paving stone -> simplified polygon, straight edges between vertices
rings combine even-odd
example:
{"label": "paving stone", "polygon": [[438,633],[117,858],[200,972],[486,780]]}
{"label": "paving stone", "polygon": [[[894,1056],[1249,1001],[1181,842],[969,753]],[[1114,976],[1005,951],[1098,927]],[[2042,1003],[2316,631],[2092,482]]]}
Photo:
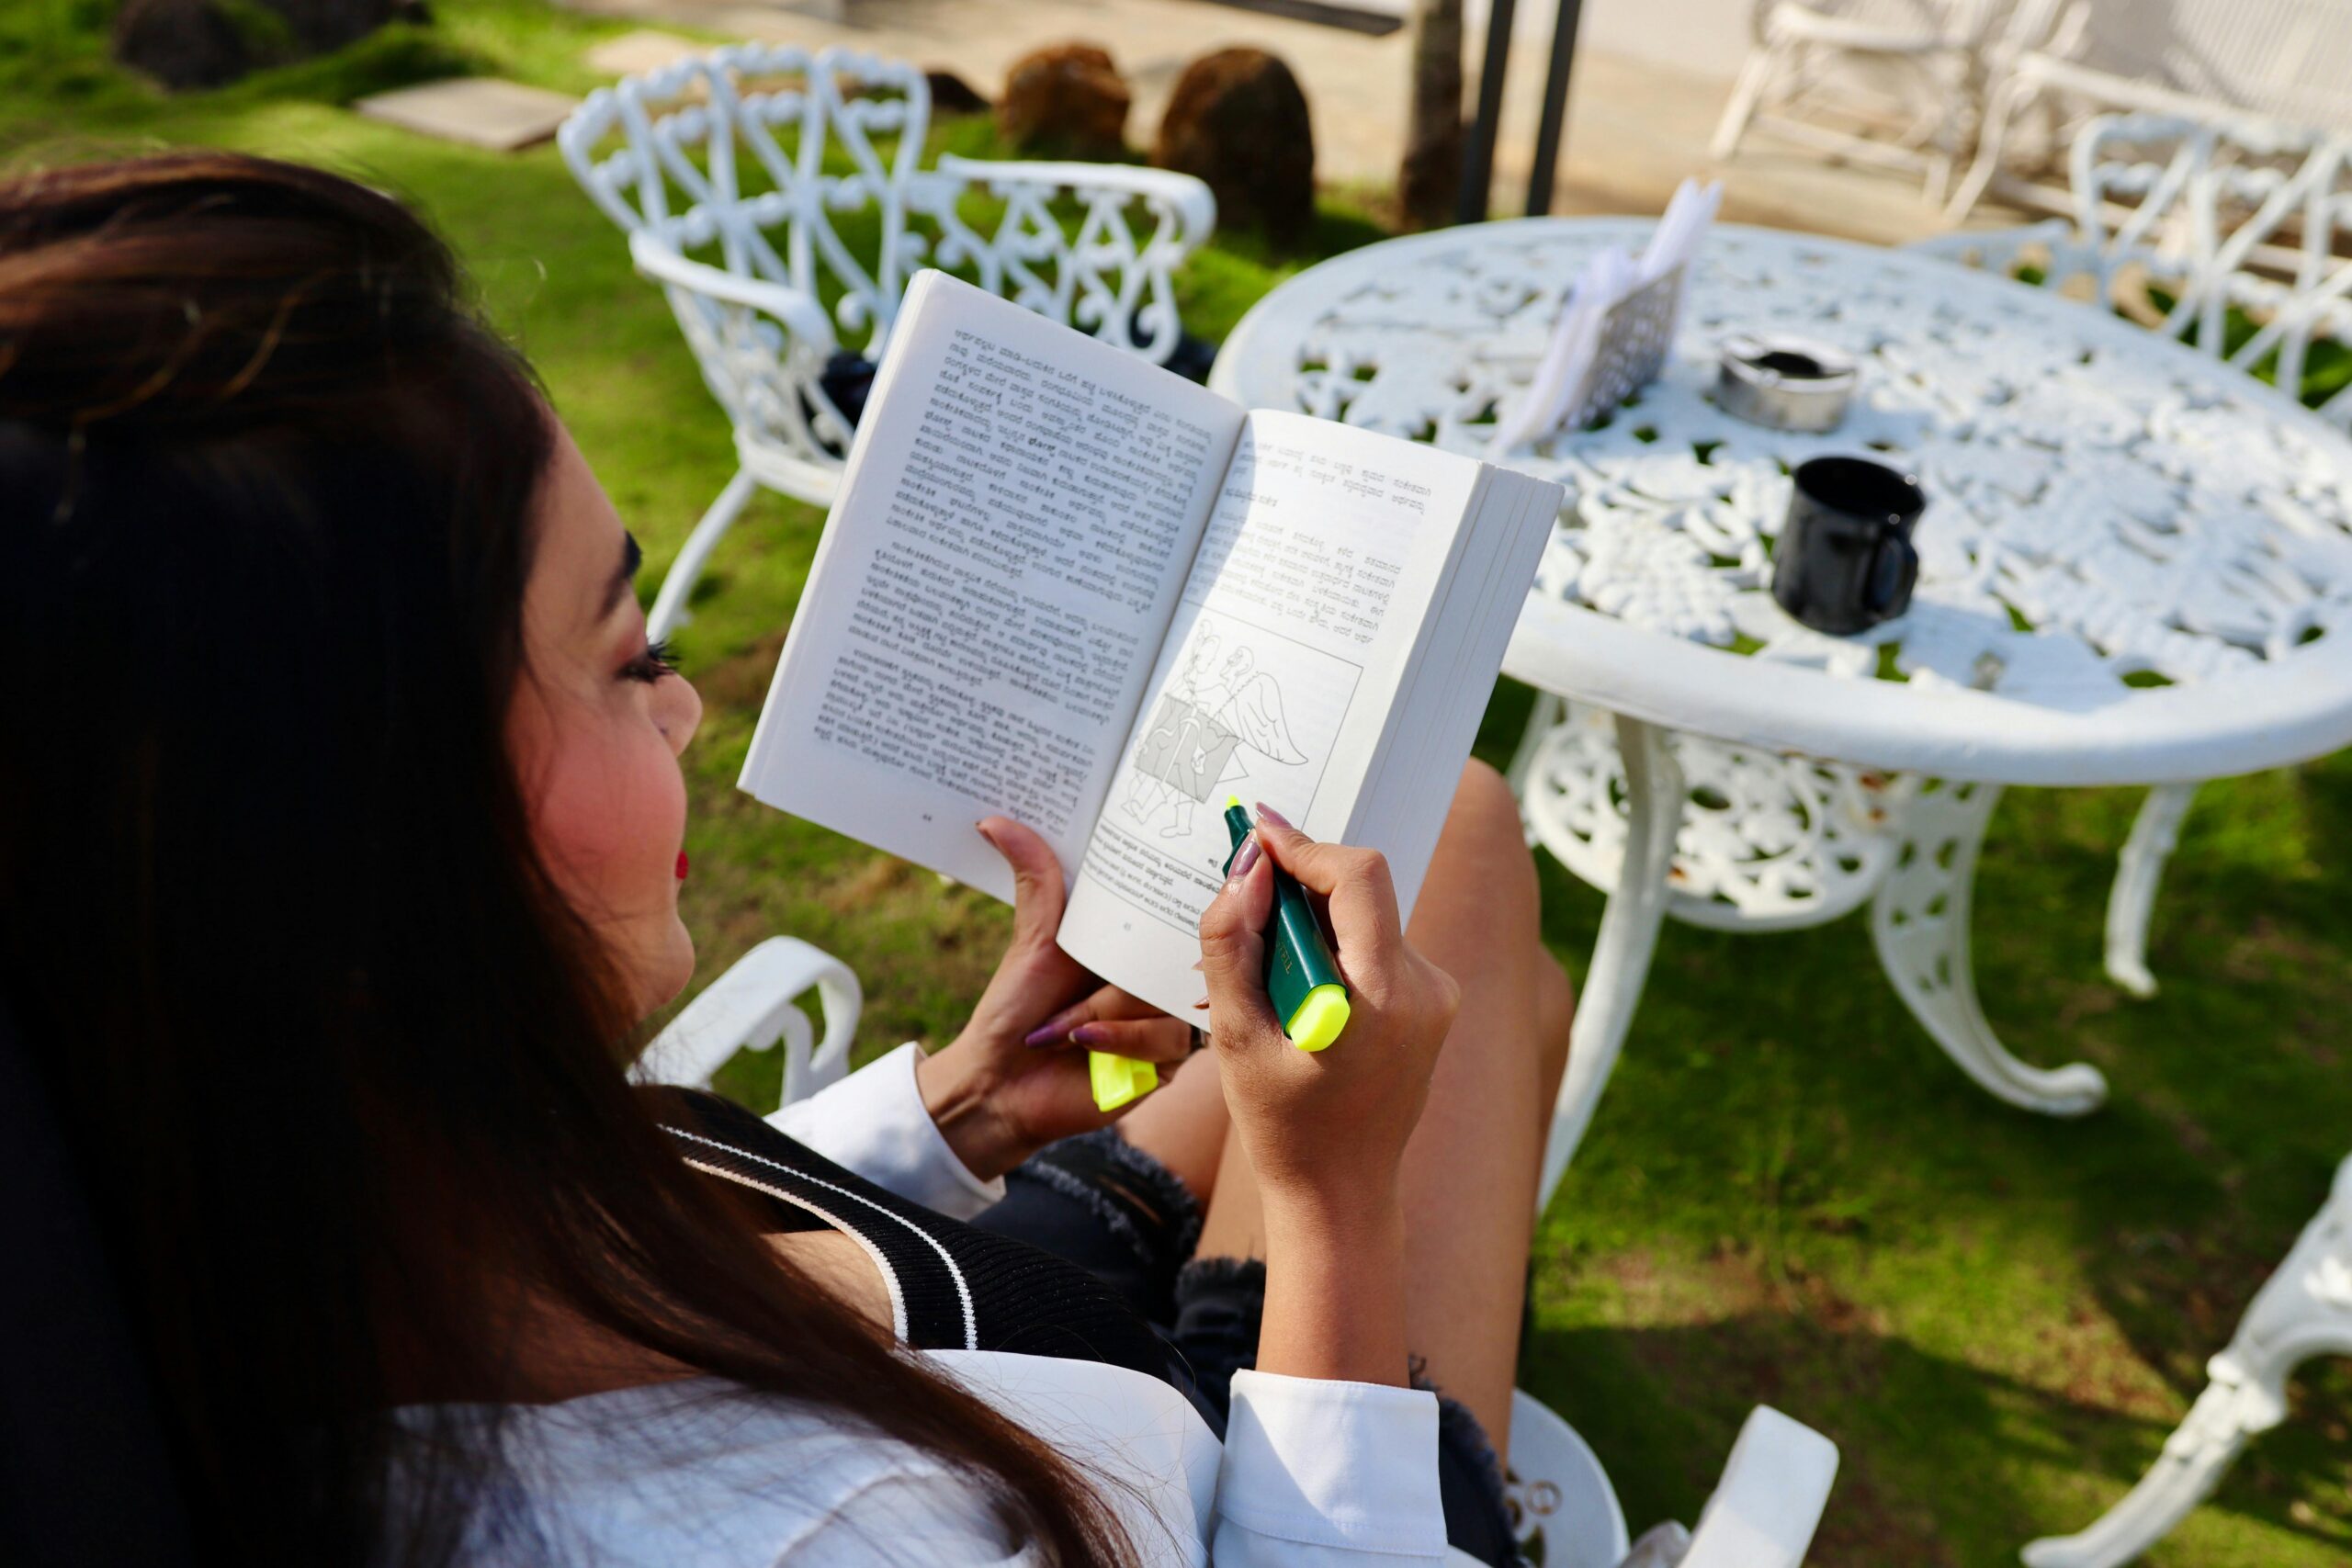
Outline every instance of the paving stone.
{"label": "paving stone", "polygon": [[458,78],[423,85],[359,99],[352,106],[360,115],[426,135],[496,151],[514,151],[549,139],[576,105],[576,100],[560,94],[492,78]]}
{"label": "paving stone", "polygon": [[683,59],[708,52],[717,46],[658,29],[638,29],[594,45],[583,57],[588,67],[602,73],[618,76],[647,73],[666,67]]}

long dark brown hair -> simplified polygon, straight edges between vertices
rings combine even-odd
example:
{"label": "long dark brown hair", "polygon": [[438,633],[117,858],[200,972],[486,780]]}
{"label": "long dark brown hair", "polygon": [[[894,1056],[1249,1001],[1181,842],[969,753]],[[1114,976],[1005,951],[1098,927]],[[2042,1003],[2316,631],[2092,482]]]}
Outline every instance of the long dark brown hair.
{"label": "long dark brown hair", "polygon": [[624,1079],[622,987],[537,858],[503,739],[551,417],[526,366],[481,321],[448,251],[394,199],[320,171],[221,153],[192,153],[38,173],[0,186],[0,635],[17,695],[0,735],[0,1000],[17,1012],[85,1170],[153,1372],[207,1559],[302,1565],[447,1553],[490,1485],[384,1484],[399,1442],[386,1410],[401,1401],[496,1401],[514,1386],[524,1295],[659,1358],[831,1409],[946,1460],[993,1497],[1008,1526],[1060,1564],[1120,1555],[1117,1528],[1083,1482],[1044,1445],[896,1350],[762,1245],[743,1218],[686,1172]]}

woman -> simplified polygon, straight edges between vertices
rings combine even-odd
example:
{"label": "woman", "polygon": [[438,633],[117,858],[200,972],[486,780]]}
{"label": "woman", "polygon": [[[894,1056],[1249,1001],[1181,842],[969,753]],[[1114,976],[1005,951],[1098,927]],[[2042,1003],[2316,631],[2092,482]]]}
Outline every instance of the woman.
{"label": "woman", "polygon": [[[0,187],[0,637],[41,681],[0,744],[0,982],[74,1143],[155,1379],[206,1556],[238,1562],[1321,1562],[1506,1552],[1487,1435],[1504,1434],[1541,1118],[1566,1045],[1566,983],[1535,942],[1535,885],[1507,793],[1489,771],[1468,773],[1408,932],[1375,855],[1312,841],[1269,816],[1202,924],[1214,1049],[1106,1134],[1083,1089],[1090,1043],[1180,1061],[1191,1031],[1102,989],[1052,948],[1063,879],[1041,840],[1001,818],[979,823],[1021,885],[1013,943],[967,1028],[937,1054],[908,1046],[766,1126],[716,1101],[628,1089],[623,1043],[689,979],[694,953],[675,911],[695,693],[645,641],[631,541],[523,364],[471,314],[447,252],[390,199],[314,170],[198,152],[36,175]],[[1273,863],[1325,895],[1358,1006],[1344,1048],[1310,1058],[1283,1043],[1256,979]],[[1408,1386],[1415,1356],[1455,1405]]]}

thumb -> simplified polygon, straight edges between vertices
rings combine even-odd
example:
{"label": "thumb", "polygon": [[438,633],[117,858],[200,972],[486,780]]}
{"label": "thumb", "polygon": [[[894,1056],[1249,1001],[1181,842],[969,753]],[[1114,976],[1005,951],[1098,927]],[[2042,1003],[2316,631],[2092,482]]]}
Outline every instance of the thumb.
{"label": "thumb", "polygon": [[1263,988],[1264,931],[1272,906],[1272,867],[1264,854],[1249,855],[1241,871],[1228,879],[1203,914],[1199,930],[1203,957],[1201,967],[1207,985],[1213,1015],[1224,1028],[1252,1028],[1261,1022],[1280,1029]]}
{"label": "thumb", "polygon": [[1059,927],[1067,894],[1061,868],[1052,847],[1035,831],[1009,818],[993,815],[976,824],[978,831],[1007,862],[1014,877],[1015,897],[1014,943],[1051,944]]}

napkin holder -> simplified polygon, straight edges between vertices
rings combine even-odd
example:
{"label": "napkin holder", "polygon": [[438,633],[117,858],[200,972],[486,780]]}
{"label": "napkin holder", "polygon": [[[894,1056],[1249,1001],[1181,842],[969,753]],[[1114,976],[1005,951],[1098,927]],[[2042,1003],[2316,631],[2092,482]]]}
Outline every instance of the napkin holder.
{"label": "napkin holder", "polygon": [[1567,398],[1562,428],[1575,431],[1588,428],[1659,375],[1670,346],[1679,313],[1686,270],[1679,265],[1629,291],[1606,310],[1599,329],[1597,345],[1582,378]]}

